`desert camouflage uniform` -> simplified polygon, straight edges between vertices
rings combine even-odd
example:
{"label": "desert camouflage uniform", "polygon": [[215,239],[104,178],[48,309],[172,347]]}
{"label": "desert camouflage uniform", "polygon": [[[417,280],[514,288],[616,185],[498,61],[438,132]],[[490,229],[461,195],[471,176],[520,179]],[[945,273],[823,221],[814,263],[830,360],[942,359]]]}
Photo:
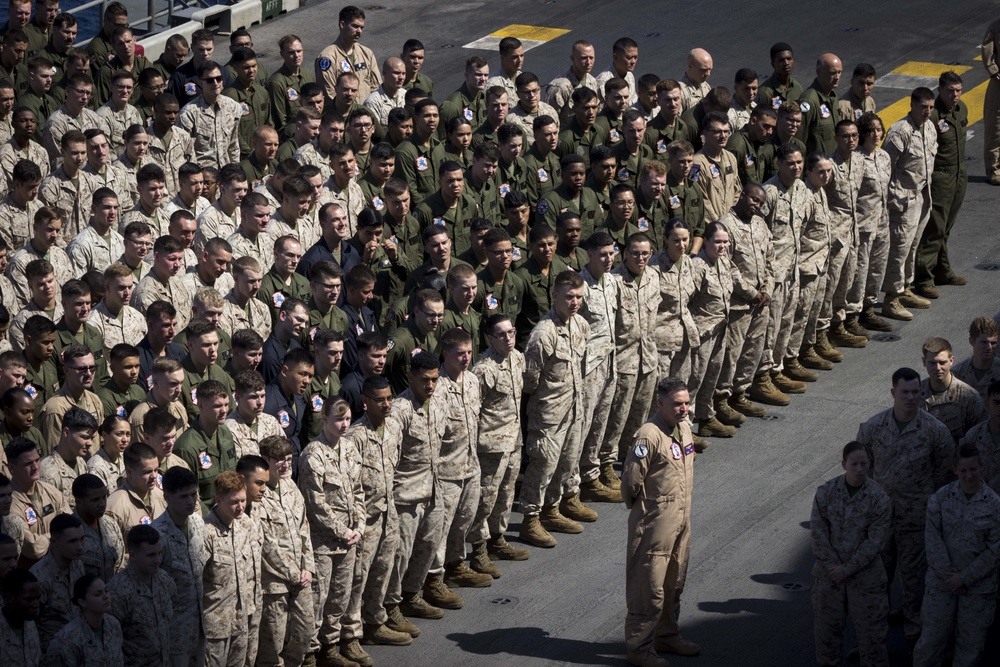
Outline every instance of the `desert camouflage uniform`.
{"label": "desert camouflage uniform", "polygon": [[231,98],[220,95],[213,106],[209,107],[203,96],[200,95],[182,108],[177,120],[177,126],[186,131],[192,138],[194,147],[193,161],[203,166],[211,166],[217,169],[231,163],[240,163],[240,149],[238,137],[238,129],[242,115],[241,105]]}
{"label": "desert camouflage uniform", "polygon": [[864,160],[864,170],[857,201],[857,216],[859,243],[856,275],[852,287],[847,296],[848,304],[862,304],[862,308],[873,307],[878,300],[885,274],[889,248],[889,229],[887,207],[888,188],[891,175],[891,161],[889,155],[879,147],[870,157],[860,152],[855,155]]}
{"label": "desert camouflage uniform", "polygon": [[43,652],[47,650],[53,636],[77,614],[77,607],[72,601],[74,581],[85,574],[85,568],[82,560],[72,560],[66,570],[61,567],[50,552],[29,570],[37,579],[41,589],[40,608],[36,622]]}
{"label": "desert camouflage uniform", "polygon": [[[956,480],[934,493],[928,501],[926,528],[926,554],[928,566],[925,595],[922,610],[923,630],[914,650],[913,663],[916,667],[928,667],[941,664],[950,639],[954,634],[954,652],[953,665],[979,665],[986,638],[994,616],[997,590],[997,560],[1000,553],[1000,496],[984,484],[970,499]],[[951,592],[945,581],[954,574],[959,574],[965,589],[959,596]]]}
{"label": "desert camouflage uniform", "polygon": [[205,523],[197,511],[187,519],[185,527],[178,527],[167,511],[153,522],[153,526],[160,534],[163,545],[163,556],[161,568],[175,584],[175,591],[171,601],[174,612],[174,619],[170,627],[170,667],[192,667],[203,664],[205,648],[205,636],[203,624],[203,572],[207,555],[205,548]]}
{"label": "desert camouflage uniform", "polygon": [[956,445],[970,429],[987,417],[983,401],[977,391],[953,375],[950,385],[942,392],[933,392],[927,379],[922,380],[920,386],[922,403],[921,407],[940,421],[948,428]]}
{"label": "desert camouflage uniform", "polygon": [[250,522],[237,519],[227,528],[213,508],[205,518],[203,589],[203,622],[206,639],[206,652],[205,667],[236,667],[244,664],[247,653],[249,621],[254,612],[254,559],[251,551],[257,543],[257,530]]}
{"label": "desert camouflage uniform", "polygon": [[762,213],[771,233],[774,252],[774,292],[770,294],[768,323],[763,354],[758,372],[781,371],[788,354],[789,340],[798,307],[799,295],[798,265],[800,257],[801,233],[810,212],[811,195],[801,180],[796,179],[790,188],[786,188],[777,174],[764,184],[765,204]]}
{"label": "desert camouflage uniform", "polygon": [[117,573],[125,567],[127,555],[124,539],[119,528],[110,517],[103,515],[98,518],[96,529],[81,521],[84,525],[84,541],[85,549],[81,560],[84,565],[86,573],[95,575],[107,582]]}
{"label": "desert camouflage uniform", "polygon": [[148,666],[153,667],[165,667],[169,664],[171,627],[175,618],[175,610],[171,602],[177,587],[168,574],[161,569],[152,578],[144,579],[129,565],[108,582],[108,592],[111,598],[112,612],[122,626],[124,659],[128,667]]}
{"label": "desert camouflage uniform", "polygon": [[67,504],[71,509],[75,507],[75,499],[72,493],[72,484],[78,476],[87,472],[87,465],[83,458],[76,459],[73,466],[69,465],[58,452],[53,452],[40,460],[39,480],[48,484],[60,490]]}
{"label": "desert camouflage uniform", "polygon": [[233,260],[246,256],[256,259],[265,271],[274,264],[274,242],[277,237],[269,233],[259,234],[255,239],[250,239],[242,229],[238,229],[227,238],[233,250]]}
{"label": "desert camouflage uniform", "polygon": [[64,214],[61,235],[62,241],[67,243],[88,225],[92,204],[93,194],[100,186],[93,176],[82,170],[76,174],[77,185],[73,184],[65,172],[61,166],[42,180],[38,195],[38,202],[56,208]]}
{"label": "desert camouflage uniform", "polygon": [[984,403],[988,400],[988,388],[993,382],[1000,381],[1000,357],[993,356],[991,359],[992,367],[980,376],[977,371],[973,366],[971,357],[955,364],[951,370],[953,376],[972,387],[978,391]]}
{"label": "desert camouflage uniform", "polygon": [[330,166],[330,157],[328,152],[324,151],[319,147],[318,140],[314,140],[313,142],[305,144],[298,149],[293,158],[302,165],[313,165],[319,168],[324,182],[330,179],[332,175],[332,169]]}
{"label": "desert camouflage uniform", "polygon": [[127,304],[123,305],[121,312],[116,317],[110,313],[104,299],[93,308],[87,323],[101,333],[104,343],[104,349],[106,358],[110,353],[110,349],[119,344],[126,343],[134,345],[145,337],[147,330],[147,326],[144,316],[137,310]]}
{"label": "desert camouflage uniform", "polygon": [[104,614],[102,629],[95,630],[78,614],[54,636],[46,657],[51,664],[70,665],[77,667],[124,667],[123,652],[123,635],[121,625],[112,614]]}
{"label": "desert camouflage uniform", "polygon": [[31,294],[24,271],[28,263],[37,259],[45,259],[52,264],[55,277],[58,285],[63,285],[69,280],[78,276],[77,268],[64,249],[55,246],[51,247],[45,254],[38,253],[29,241],[21,249],[14,252],[8,264],[7,273],[15,289],[15,296],[22,307],[30,300]]}
{"label": "desert camouflage uniform", "polygon": [[502,360],[492,348],[485,350],[471,370],[479,379],[482,400],[477,451],[481,470],[479,508],[468,539],[473,545],[503,536],[508,527],[512,505],[515,498],[515,483],[520,470],[522,442],[520,412],[525,366],[524,354],[515,349],[506,360]]}
{"label": "desert camouflage uniform", "polygon": [[264,340],[270,335],[272,322],[270,312],[266,304],[254,297],[250,298],[246,307],[240,306],[236,301],[235,294],[231,290],[224,298],[222,317],[218,327],[232,336],[236,330],[247,329],[257,332]]}
{"label": "desert camouflage uniform", "polygon": [[311,649],[317,651],[323,647],[340,645],[342,620],[349,603],[357,550],[356,545],[347,545],[348,532],[363,529],[365,522],[365,507],[360,454],[352,440],[344,438],[334,445],[322,434],[304,448],[299,457],[299,485],[302,491],[312,536],[316,573],[313,591],[316,624],[311,634]]}
{"label": "desert camouflage uniform", "polygon": [[[329,203],[335,203],[341,206],[347,215],[348,219],[348,229],[349,237],[353,237],[357,229],[357,216],[365,207],[365,196],[359,184],[354,180],[350,180],[347,187],[342,189],[337,185],[332,175],[324,184],[318,200],[319,207]],[[303,245],[304,248],[310,247]]]}
{"label": "desert camouflage uniform", "polygon": [[118,460],[114,462],[110,461],[108,455],[104,449],[100,449],[86,461],[86,472],[98,476],[106,485],[110,493],[117,489],[120,484],[124,481],[125,477],[124,457],[119,455]]}
{"label": "desert camouflage uniform", "polygon": [[315,629],[315,611],[311,587],[299,588],[301,572],[315,572],[312,545],[303,496],[291,480],[280,479],[277,486],[270,489],[254,508],[254,516],[261,524],[264,537],[262,556],[261,585],[263,589],[263,604],[259,633],[260,640],[257,661],[267,665],[285,664],[291,666],[301,664]]}
{"label": "desert camouflage uniform", "polygon": [[[527,412],[528,418],[526,451],[530,459],[522,483],[520,501],[522,513],[527,516],[537,516],[542,510],[557,507],[564,495],[576,495],[570,490],[574,468],[578,465],[582,443],[581,430],[584,392],[583,381],[583,364],[590,327],[579,313],[565,323],[551,309],[532,330],[525,351],[524,391],[528,392]],[[644,285],[658,286],[650,272]],[[637,318],[636,306],[633,302],[632,317]],[[635,371],[640,364],[636,353]],[[632,319],[629,326],[639,326]],[[623,339],[619,338],[619,352]],[[610,441],[615,447],[616,438]]]}
{"label": "desert camouflage uniform", "polygon": [[93,227],[88,225],[76,235],[72,237],[67,248],[67,253],[74,263],[78,276],[92,270],[102,273],[120,257],[124,254],[124,239],[116,230],[111,229],[106,237],[101,237]]}
{"label": "desert camouflage uniform", "polygon": [[847,315],[858,313],[862,305],[848,302],[847,295],[857,272],[859,237],[857,204],[865,170],[865,161],[859,153],[854,153],[846,162],[837,151],[829,156],[833,166],[833,177],[826,187],[830,216],[832,243],[830,251],[826,285],[818,325],[819,330],[827,329],[830,325],[843,321]]}
{"label": "desert camouflage uniform", "polygon": [[898,563],[903,600],[904,630],[907,637],[915,638],[920,632],[920,610],[927,564],[924,548],[924,529],[927,501],[931,494],[950,478],[954,444],[946,426],[923,410],[900,430],[891,408],[875,415],[860,426],[856,439],[868,448],[872,463],[870,474],[889,496],[893,506],[892,533],[883,555],[890,585]]}
{"label": "desert camouflage uniform", "polygon": [[[817,488],[813,504],[811,523],[812,546],[816,561],[812,571],[814,578],[812,596],[816,658],[819,665],[840,665],[843,652],[843,632],[848,613],[853,618],[862,664],[888,666],[888,655],[885,643],[887,630],[888,596],[886,571],[880,555],[888,539],[891,525],[891,501],[879,485],[867,478],[858,491],[851,495],[842,474]],[[833,581],[827,569],[830,565],[844,567],[847,578],[840,583]]]}
{"label": "desert camouflage uniform", "polygon": [[806,184],[811,197],[809,216],[805,218],[801,232],[800,257],[798,268],[799,278],[799,304],[793,324],[788,349],[788,357],[799,356],[803,344],[811,346],[815,343],[819,314],[826,287],[826,276],[832,242],[830,214],[826,192],[823,188],[813,190],[811,185]]}
{"label": "desert camouflage uniform", "polygon": [[284,437],[283,430],[275,417],[266,413],[260,413],[253,424],[247,424],[238,411],[234,410],[224,423],[231,430],[236,450],[236,459],[249,454],[260,455],[259,446],[261,441],[270,436]]}
{"label": "desert camouflage uniform", "polygon": [[[291,236],[298,240],[305,251],[318,241],[322,235],[317,216],[310,213],[291,224],[283,218],[279,209],[274,211],[268,231],[275,239],[287,235]],[[316,211],[321,208],[317,206]]]}
{"label": "desert camouflage uniform", "polygon": [[659,378],[675,377],[687,383],[691,375],[693,355],[700,342],[698,330],[689,308],[689,304],[695,291],[692,269],[692,258],[685,255],[676,263],[670,260],[666,252],[659,252],[650,259],[649,265],[659,270],[660,288],[660,300],[654,334],[659,360],[657,374]]}
{"label": "desert camouflage uniform", "polygon": [[50,172],[50,165],[48,153],[42,145],[31,139],[27,149],[22,151],[12,138],[0,145],[0,169],[6,177],[7,182],[11,184],[13,169],[17,162],[23,159],[32,162],[38,166],[44,179]]}
{"label": "desert camouflage uniform", "polygon": [[[57,161],[61,163],[61,139],[66,132],[74,129],[83,132],[91,128],[102,128],[103,125],[99,116],[93,111],[87,108],[83,109],[77,118],[70,115],[64,104],[59,109],[52,113],[44,123],[43,132],[43,145],[46,149],[52,161]],[[41,126],[41,119],[38,119]]]}
{"label": "desert camouflage uniform", "polygon": [[[102,171],[95,170],[89,164],[85,164],[82,171],[89,175],[95,186],[95,190],[102,187],[108,188],[115,192],[119,201],[120,211],[125,211],[133,207],[138,199],[133,197],[134,188],[130,182],[129,172],[121,165],[115,162],[110,162],[102,167]],[[89,214],[91,205],[84,202],[85,208]],[[87,202],[92,202],[92,199],[88,198]]]}
{"label": "desert camouflage uniform", "polygon": [[363,635],[363,626],[379,627],[389,620],[383,603],[388,588],[399,540],[399,519],[392,497],[395,467],[399,457],[399,447],[403,437],[398,424],[392,420],[386,420],[380,428],[374,428],[368,417],[364,416],[350,428],[346,437],[352,440],[362,459],[362,485],[365,493],[366,523],[356,560],[351,595],[342,632],[344,639],[360,639]]}
{"label": "desert camouflage uniform", "polygon": [[[57,302],[50,316],[49,312],[41,309],[33,301],[29,301],[27,305],[15,314],[10,324],[7,335],[8,340],[15,351],[23,351],[24,345],[23,329],[26,322],[31,316],[38,315],[43,315],[57,324],[62,317],[63,313],[61,302]],[[44,443],[37,443],[41,446]]]}
{"label": "desert camouflage uniform", "polygon": [[190,133],[184,128],[173,125],[166,140],[157,136],[152,129],[148,132],[149,144],[147,159],[161,166],[166,176],[165,191],[169,193],[178,192],[180,188],[178,172],[181,165],[194,159],[195,155],[195,145]]}
{"label": "desert camouflage uniform", "polygon": [[187,325],[191,317],[192,301],[190,293],[181,280],[179,276],[171,276],[165,284],[154,273],[150,272],[137,285],[131,297],[130,305],[144,315],[146,310],[155,300],[166,300],[175,306],[177,314],[177,320],[176,329],[181,332]]}
{"label": "desert camouflage uniform", "polygon": [[22,628],[12,628],[4,615],[0,615],[0,662],[6,666],[17,667],[39,667],[42,663],[42,650],[36,624],[33,620],[25,622]]}

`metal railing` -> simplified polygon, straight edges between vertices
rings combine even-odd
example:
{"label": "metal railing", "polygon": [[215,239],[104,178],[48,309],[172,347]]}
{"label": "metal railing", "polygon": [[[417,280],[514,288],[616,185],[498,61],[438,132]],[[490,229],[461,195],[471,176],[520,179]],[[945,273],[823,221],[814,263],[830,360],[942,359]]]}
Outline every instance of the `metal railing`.
{"label": "metal railing", "polygon": [[[148,35],[157,31],[156,24],[158,19],[166,17],[168,26],[172,24],[175,8],[187,9],[194,5],[202,7],[209,7],[214,5],[204,0],[166,0],[166,8],[156,11],[156,4],[163,0],[147,0],[147,12],[145,16],[135,17],[129,22],[130,27],[144,29]],[[68,13],[76,15],[93,8],[100,6],[100,16],[103,17],[105,9],[111,0],[91,0],[81,5],[68,9]],[[98,25],[100,30],[101,21]],[[89,41],[89,37],[84,41]],[[220,2],[215,4],[224,4]],[[145,28],[141,27],[145,24]]]}

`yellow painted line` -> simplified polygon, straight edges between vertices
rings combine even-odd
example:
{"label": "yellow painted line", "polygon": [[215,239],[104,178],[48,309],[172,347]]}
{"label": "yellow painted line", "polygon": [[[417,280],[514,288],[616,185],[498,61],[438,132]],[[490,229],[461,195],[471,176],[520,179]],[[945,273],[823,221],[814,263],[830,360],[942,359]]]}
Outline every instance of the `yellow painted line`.
{"label": "yellow painted line", "polygon": [[571,30],[518,24],[512,24],[498,30],[490,34],[490,36],[499,37],[512,37],[543,42],[550,41],[570,32]]}
{"label": "yellow painted line", "polygon": [[914,61],[909,61],[892,70],[892,73],[897,74],[915,76],[921,76],[937,78],[943,72],[951,70],[961,74],[973,68],[970,66],[964,66]]}
{"label": "yellow painted line", "polygon": [[908,96],[895,102],[881,110],[876,112],[882,120],[886,131],[896,122],[904,118],[910,111],[910,97]]}
{"label": "yellow painted line", "polygon": [[983,119],[984,100],[989,81],[986,81],[967,92],[962,95],[962,99],[968,107],[969,111],[968,122],[970,126]]}
{"label": "yellow painted line", "polygon": [[975,61],[982,61],[982,56],[981,54],[972,59]]}

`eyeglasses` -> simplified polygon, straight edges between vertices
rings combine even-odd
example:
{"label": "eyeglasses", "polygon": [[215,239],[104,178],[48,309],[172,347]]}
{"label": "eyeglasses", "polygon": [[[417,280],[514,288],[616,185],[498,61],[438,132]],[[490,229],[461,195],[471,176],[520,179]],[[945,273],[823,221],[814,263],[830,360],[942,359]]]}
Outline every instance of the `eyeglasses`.
{"label": "eyeglasses", "polygon": [[92,374],[96,372],[97,366],[95,365],[88,366],[66,366],[66,368],[71,369],[78,372],[82,374]]}
{"label": "eyeglasses", "polygon": [[145,85],[140,87],[153,92],[163,92],[166,88],[165,84],[154,85]]}
{"label": "eyeglasses", "polygon": [[221,76],[209,77],[203,77],[201,80],[206,83],[220,83],[223,81],[223,77]]}
{"label": "eyeglasses", "polygon": [[494,249],[489,251],[493,254],[501,256],[513,256],[513,249],[499,250]]}
{"label": "eyeglasses", "polygon": [[374,125],[371,123],[355,123],[351,125],[354,129],[363,130],[368,130],[373,129]]}
{"label": "eyeglasses", "polygon": [[629,250],[628,253],[632,256],[639,259],[648,258],[650,257],[652,253],[648,251],[633,251]]}

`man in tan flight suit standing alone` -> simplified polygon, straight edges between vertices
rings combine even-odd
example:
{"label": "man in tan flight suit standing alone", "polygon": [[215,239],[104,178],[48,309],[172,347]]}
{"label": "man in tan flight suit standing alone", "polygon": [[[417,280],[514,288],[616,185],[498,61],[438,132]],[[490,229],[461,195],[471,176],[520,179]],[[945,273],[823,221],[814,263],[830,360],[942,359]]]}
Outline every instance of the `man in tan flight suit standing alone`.
{"label": "man in tan flight suit standing alone", "polygon": [[690,520],[695,452],[688,417],[690,398],[686,385],[676,378],[666,377],[658,383],[655,414],[638,430],[625,458],[621,480],[621,491],[626,507],[630,509],[626,566],[626,604],[625,637],[629,664],[641,667],[668,667],[668,661],[658,653],[666,652],[687,656],[697,655],[701,649],[698,645],[681,637],[678,626],[680,596],[684,586],[690,546]]}

